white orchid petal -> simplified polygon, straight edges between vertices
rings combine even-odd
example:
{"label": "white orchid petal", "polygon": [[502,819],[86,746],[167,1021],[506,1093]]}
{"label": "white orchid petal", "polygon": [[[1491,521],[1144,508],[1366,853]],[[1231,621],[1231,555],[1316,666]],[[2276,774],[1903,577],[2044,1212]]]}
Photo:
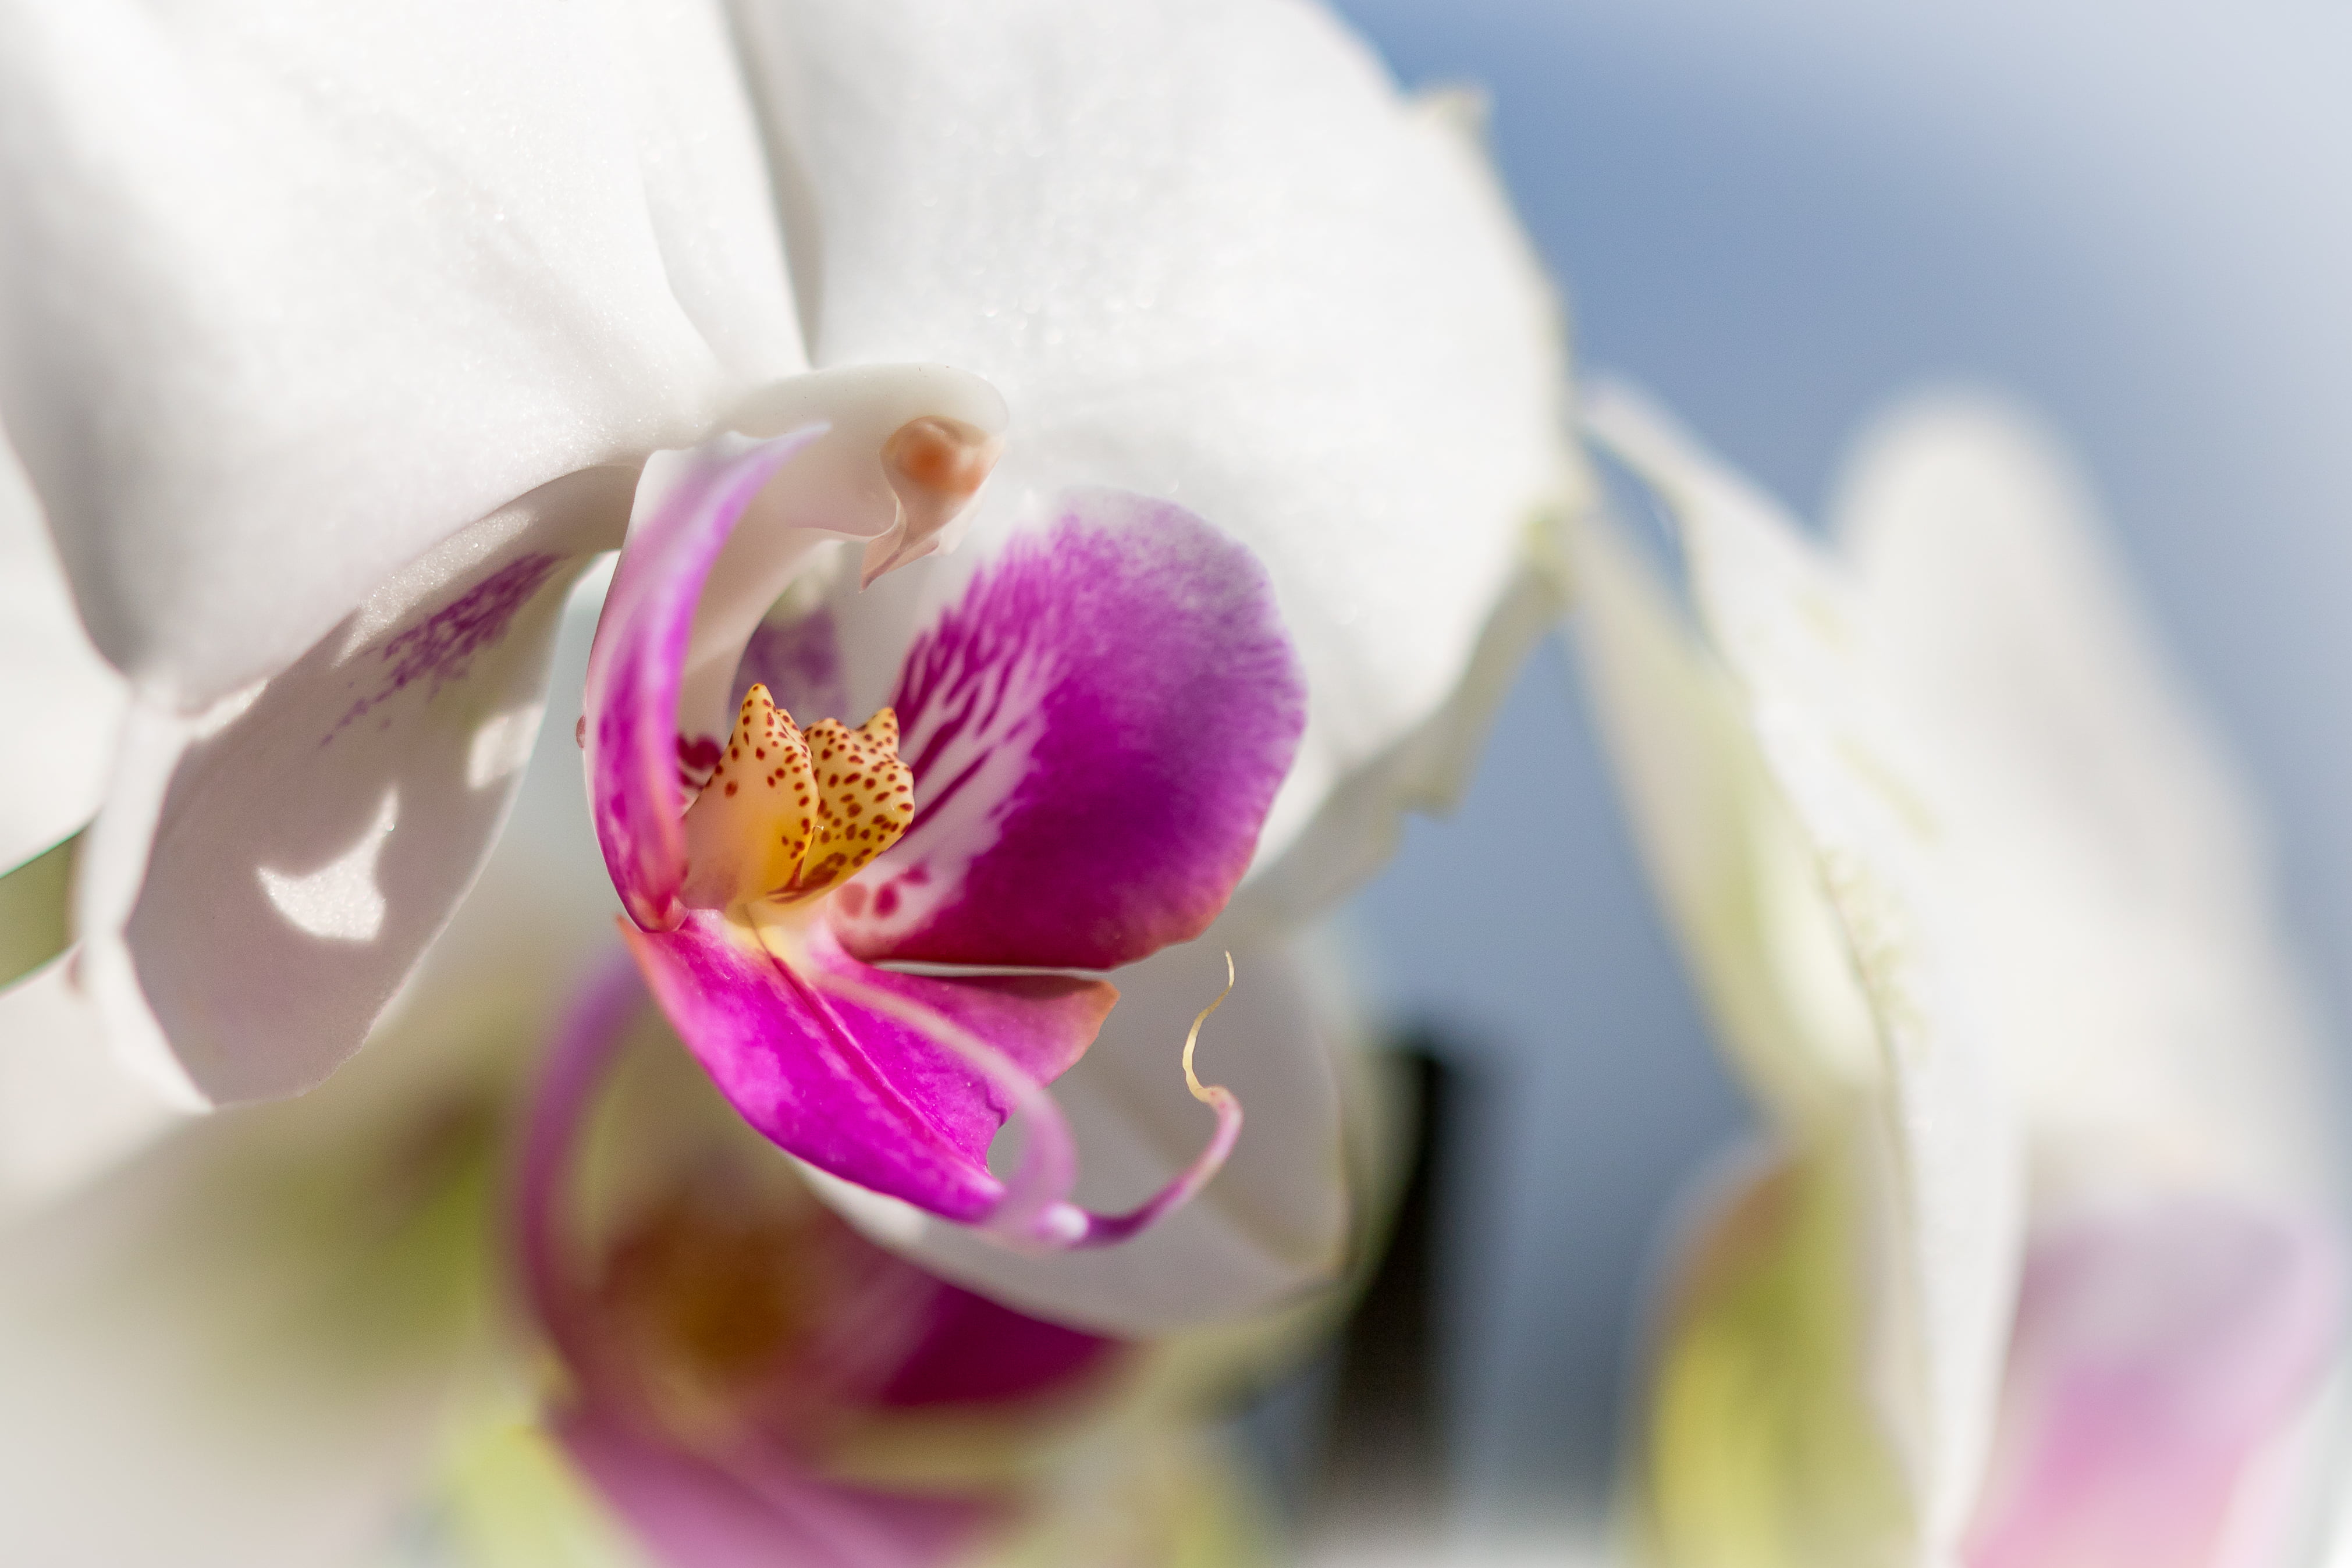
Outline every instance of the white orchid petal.
{"label": "white orchid petal", "polygon": [[1213,1121],[1185,1091],[1179,1056],[1187,1028],[1224,984],[1223,949],[1231,942],[1239,979],[1232,995],[1202,1030],[1197,1061],[1203,1081],[1228,1085],[1244,1105],[1244,1131],[1222,1171],[1198,1197],[1131,1240],[1098,1249],[1032,1256],[835,1181],[815,1181],[816,1191],[875,1239],[932,1270],[1025,1312],[1118,1335],[1151,1335],[1241,1317],[1301,1298],[1339,1280],[1347,1266],[1352,1227],[1339,1077],[1352,1044],[1298,951],[1276,940],[1234,936],[1221,925],[1201,938],[1117,972],[1122,995],[1096,1045],[1052,1087],[1076,1134],[1082,1172],[1077,1201],[1114,1213],[1148,1197],[1195,1155]]}
{"label": "white orchid petal", "polygon": [[485,519],[399,572],[289,671],[194,721],[139,702],[126,726],[108,809],[90,835],[79,871],[79,970],[127,1058],[164,1081],[178,1071],[196,1094],[214,1103],[272,1097],[310,1087],[355,1050],[475,878],[505,817],[545,698],[551,644],[568,588],[596,553],[618,543],[635,476],[627,469],[593,469],[564,478]]}
{"label": "white orchid petal", "polygon": [[1783,1126],[1802,1129],[1843,1112],[1884,1078],[1874,1024],[1807,841],[1766,768],[1729,679],[1614,526],[1594,517],[1574,530],[1573,566],[1580,609],[1573,628],[1582,670],[1652,883],[1675,925],[1715,1025],[1748,1082]]}
{"label": "white orchid petal", "polygon": [[[2330,1164],[2314,1030],[2284,952],[2263,835],[2242,789],[2125,593],[2084,487],[2053,442],[2015,410],[1984,397],[1944,393],[1893,413],[1856,447],[1836,520],[1859,577],[1872,645],[1937,749],[1935,771],[1967,847],[1952,858],[1980,925],[1999,1027],[1993,1030],[2039,1137],[2058,1162],[2085,1167],[2126,1160],[2183,1176],[2262,1182],[2286,1197],[2321,1191]],[[2094,1175],[2049,1169],[2056,1180]]]}
{"label": "white orchid petal", "polygon": [[97,812],[126,694],[123,681],[97,655],[80,624],[37,504],[9,448],[0,441],[0,874],[43,852],[87,824]]}
{"label": "white orchid petal", "polygon": [[[759,127],[741,88],[741,69],[724,10],[706,0],[595,0],[596,29],[572,6],[560,6],[549,15],[596,50],[580,62],[584,93],[599,96],[592,107],[607,115],[621,106],[641,173],[641,195],[668,288],[708,350],[737,385],[757,385],[806,367],[800,325]],[[482,21],[460,6],[457,24],[478,38]]]}
{"label": "white orchid petal", "polygon": [[1761,762],[1789,806],[1832,907],[1877,1028],[1884,1075],[1873,1123],[1890,1145],[1890,1253],[1882,1288],[1892,1292],[1891,1331],[1874,1345],[1875,1396],[1893,1418],[1915,1491],[1921,1542],[1931,1557],[1958,1539],[1985,1461],[2021,1240],[2025,1174],[2019,1131],[1997,1058],[1964,987],[1974,974],[1966,911],[1958,907],[1942,810],[1913,734],[1864,643],[1857,588],[1840,566],[1771,504],[1627,393],[1595,399],[1591,427],[1660,494],[1680,526],[1696,617],[1736,689]]}
{"label": "white orchid petal", "polygon": [[0,166],[12,193],[0,220],[0,411],[42,500],[96,645],[159,704],[191,712],[290,663],[397,568],[471,520],[567,472],[689,442],[750,386],[802,368],[796,320],[749,118],[718,17],[687,3],[605,15],[549,1],[488,11],[455,1],[376,9],[92,4],[0,9]]}
{"label": "white orchid petal", "polygon": [[[820,0],[753,7],[744,18],[751,76],[769,121],[820,366],[937,358],[989,378],[1013,407],[1005,459],[975,510],[975,538],[1012,528],[1033,498],[1070,484],[1106,485],[1172,499],[1235,536],[1265,560],[1309,673],[1313,716],[1295,781],[1270,821],[1262,862],[1300,831],[1328,788],[1412,733],[1463,682],[1491,608],[1507,591],[1530,517],[1554,505],[1563,486],[1557,319],[1550,298],[1456,104],[1403,101],[1367,50],[1319,11],[1300,4],[1215,0],[1105,6],[1065,0],[946,10],[887,0]],[[931,604],[950,594],[961,563],[940,569]]]}

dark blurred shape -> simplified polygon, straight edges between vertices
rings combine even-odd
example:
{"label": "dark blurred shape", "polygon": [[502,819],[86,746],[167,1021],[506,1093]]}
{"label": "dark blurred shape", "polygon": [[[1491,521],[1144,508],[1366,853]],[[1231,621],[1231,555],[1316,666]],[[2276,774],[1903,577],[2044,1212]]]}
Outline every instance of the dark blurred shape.
{"label": "dark blurred shape", "polygon": [[1466,1531],[1516,1531],[1607,1507],[1629,1347],[1638,1337],[1639,1291],[1661,1228],[1690,1174],[1748,1124],[1743,1097],[1712,1050],[1678,960],[1643,883],[1583,695],[1561,639],[1548,639],[1518,675],[1460,809],[1445,821],[1412,820],[1392,868],[1349,910],[1364,943],[1367,1002],[1391,1019],[1442,1020],[1429,1046],[1460,1071],[1435,1249],[1447,1291],[1442,1310],[1457,1522]]}
{"label": "dark blurred shape", "polygon": [[1448,1508],[1451,1460],[1450,1395],[1444,1371],[1440,1218],[1454,1162],[1452,1146],[1460,1124],[1461,1074],[1433,1033],[1423,1030],[1407,1037],[1395,1051],[1401,1082],[1411,1096],[1412,1160],[1391,1225],[1386,1249],[1339,1341],[1321,1449],[1304,1521],[1311,1534],[1354,1536],[1393,1524],[1426,1525]]}

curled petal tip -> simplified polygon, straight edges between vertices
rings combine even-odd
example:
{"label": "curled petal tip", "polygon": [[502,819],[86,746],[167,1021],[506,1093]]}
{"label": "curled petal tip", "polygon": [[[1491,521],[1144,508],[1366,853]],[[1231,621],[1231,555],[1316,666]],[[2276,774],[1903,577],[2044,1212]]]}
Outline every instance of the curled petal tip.
{"label": "curled petal tip", "polygon": [[1236,981],[1236,971],[1230,949],[1223,953],[1227,971],[1227,980],[1223,989],[1195,1018],[1188,1032],[1181,1057],[1182,1071],[1190,1092],[1195,1099],[1206,1103],[1215,1104],[1219,1096],[1230,1099],[1230,1092],[1221,1086],[1203,1086],[1195,1071],[1194,1061],[1199,1035],[1206,1021],[1230,996]]}
{"label": "curled petal tip", "polygon": [[1194,1055],[1200,1033],[1205,1023],[1231,994],[1235,981],[1234,960],[1229,950],[1224,955],[1228,973],[1226,985],[1195,1018],[1186,1037],[1181,1060],[1184,1077],[1192,1096],[1216,1113],[1216,1125],[1208,1143],[1192,1162],[1139,1207],[1121,1216],[1101,1216],[1062,1204],[1041,1218],[1054,1229],[1045,1244],[1064,1249],[1109,1246],[1130,1239],[1188,1203],[1217,1175],[1234,1147],[1243,1124],[1243,1106],[1224,1085],[1204,1085],[1194,1071]]}

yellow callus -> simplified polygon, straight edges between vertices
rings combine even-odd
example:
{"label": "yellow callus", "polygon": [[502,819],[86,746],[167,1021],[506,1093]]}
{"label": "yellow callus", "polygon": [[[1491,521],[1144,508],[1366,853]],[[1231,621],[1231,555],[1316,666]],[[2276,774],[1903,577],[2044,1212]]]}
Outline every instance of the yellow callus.
{"label": "yellow callus", "polygon": [[684,900],[696,907],[723,908],[763,900],[795,904],[814,899],[846,880],[898,840],[914,817],[911,769],[898,758],[898,729],[895,712],[885,706],[857,730],[828,718],[803,731],[761,685],[753,685],[743,699],[737,725],[720,760],[685,818],[688,866]]}

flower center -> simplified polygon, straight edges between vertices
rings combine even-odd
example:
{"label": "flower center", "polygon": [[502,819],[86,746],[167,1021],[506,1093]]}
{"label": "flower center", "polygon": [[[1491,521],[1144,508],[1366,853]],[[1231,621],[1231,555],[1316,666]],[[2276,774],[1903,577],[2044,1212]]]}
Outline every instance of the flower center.
{"label": "flower center", "polygon": [[829,717],[803,731],[757,683],[744,696],[732,737],[684,820],[689,869],[681,895],[689,906],[722,908],[764,900],[784,904],[807,904],[849,878],[898,839],[913,818],[911,768],[898,758],[898,728],[894,710],[883,706],[858,730]]}
{"label": "flower center", "polygon": [[605,1260],[596,1293],[609,1330],[627,1351],[627,1369],[645,1379],[645,1394],[686,1434],[722,1425],[751,1388],[783,1375],[807,1339],[818,1303],[806,1218],[717,1207],[683,1191],[668,1197],[622,1238]]}

